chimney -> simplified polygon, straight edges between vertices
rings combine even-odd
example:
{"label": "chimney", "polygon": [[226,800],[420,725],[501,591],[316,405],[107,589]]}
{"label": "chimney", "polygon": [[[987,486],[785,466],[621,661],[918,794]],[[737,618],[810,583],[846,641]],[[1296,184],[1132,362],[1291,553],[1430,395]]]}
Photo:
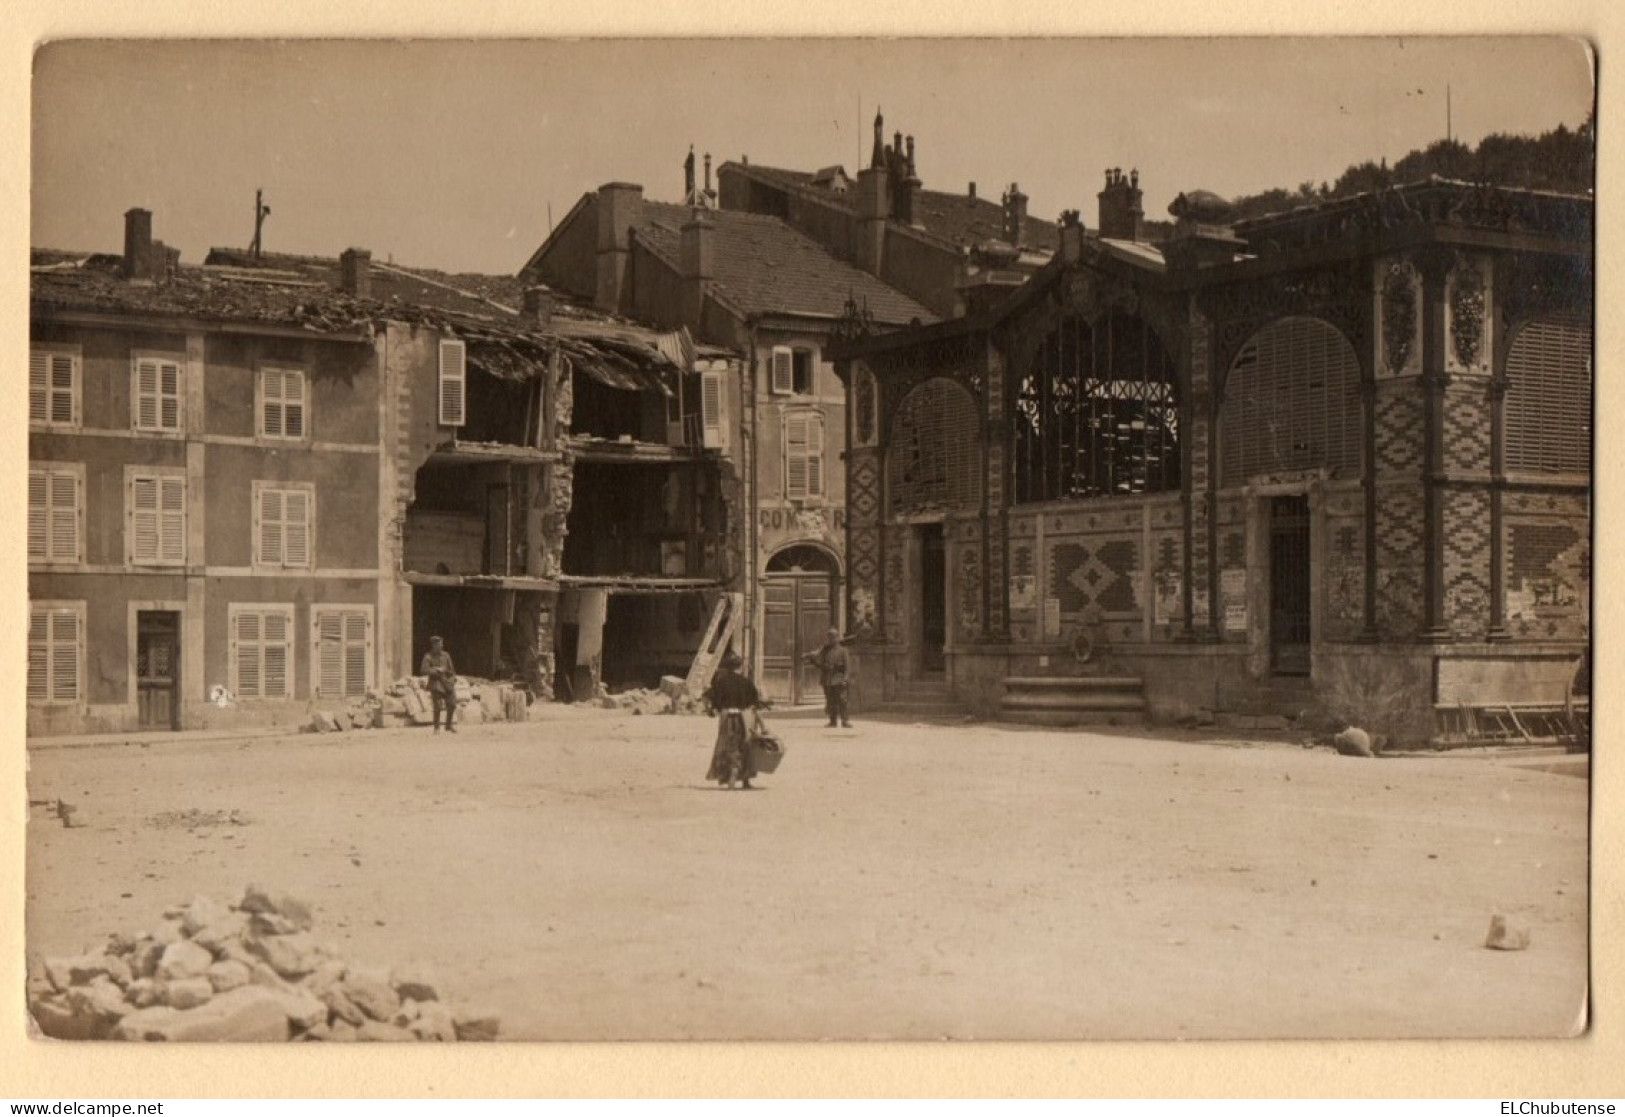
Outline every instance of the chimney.
{"label": "chimney", "polygon": [[1059,232],[1060,256],[1066,264],[1076,264],[1081,260],[1085,230],[1079,212],[1075,210],[1068,210],[1062,212]]}
{"label": "chimney", "polygon": [[1009,190],[1004,196],[1004,223],[1003,230],[1005,239],[1016,248],[1021,247],[1024,225],[1027,215],[1028,197],[1020,192],[1018,184],[1012,183]]}
{"label": "chimney", "polygon": [[354,297],[364,299],[371,298],[370,251],[353,247],[344,251],[340,258],[342,291]]}
{"label": "chimney", "polygon": [[968,185],[968,200],[975,201],[977,197],[976,184],[974,181],[970,181]]}
{"label": "chimney", "polygon": [[699,332],[703,324],[704,303],[713,277],[714,223],[703,208],[695,208],[680,230],[680,258],[679,262],[682,291],[683,321],[695,332]]}
{"label": "chimney", "polygon": [[1137,168],[1125,177],[1119,167],[1107,170],[1105,187],[1098,195],[1098,217],[1099,235],[1106,238],[1137,241],[1144,240],[1142,193],[1139,187]]}
{"label": "chimney", "polygon": [[550,325],[554,303],[552,292],[545,286],[526,286],[522,294],[521,315],[526,325],[544,329]]}
{"label": "chimney", "polygon": [[128,278],[151,279],[153,275],[152,213],[144,209],[132,208],[125,213],[125,235],[122,268],[123,275]]}
{"label": "chimney", "polygon": [[704,194],[707,199],[715,200],[716,194],[712,187],[712,156],[708,151],[704,156]]}
{"label": "chimney", "polygon": [[880,274],[883,259],[887,220],[891,210],[891,192],[888,181],[887,152],[883,137],[883,119],[878,110],[874,122],[874,147],[870,166],[858,173],[856,205],[859,229],[855,263],[862,269],[876,275]]}
{"label": "chimney", "polygon": [[693,145],[691,143],[684,164],[684,186],[683,197],[685,201],[691,203],[695,193],[695,158]]}
{"label": "chimney", "polygon": [[630,258],[630,232],[641,220],[643,193],[641,185],[622,183],[610,183],[600,187],[597,196],[598,229],[596,271],[595,308],[612,313],[621,310],[629,294],[624,288],[628,262]]}

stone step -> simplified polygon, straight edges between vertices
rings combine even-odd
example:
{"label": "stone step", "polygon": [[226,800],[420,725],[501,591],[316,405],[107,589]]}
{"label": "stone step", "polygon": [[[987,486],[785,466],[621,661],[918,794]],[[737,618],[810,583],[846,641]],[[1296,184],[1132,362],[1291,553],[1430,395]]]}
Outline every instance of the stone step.
{"label": "stone step", "polygon": [[1147,722],[1144,713],[1075,709],[1053,710],[1007,710],[1001,710],[1001,720],[1012,723],[1064,728],[1093,725],[1120,726],[1143,725]]}
{"label": "stone step", "polygon": [[1089,694],[1055,693],[1015,693],[1004,696],[1000,703],[1003,710],[1068,710],[1114,712],[1128,712],[1145,711],[1146,705],[1143,695],[1126,693],[1099,693]]}
{"label": "stone step", "polygon": [[1004,680],[1007,691],[1068,691],[1072,692],[1119,691],[1139,691],[1143,689],[1143,680],[1136,677],[1088,676],[1037,676],[1033,677],[1009,677]]}

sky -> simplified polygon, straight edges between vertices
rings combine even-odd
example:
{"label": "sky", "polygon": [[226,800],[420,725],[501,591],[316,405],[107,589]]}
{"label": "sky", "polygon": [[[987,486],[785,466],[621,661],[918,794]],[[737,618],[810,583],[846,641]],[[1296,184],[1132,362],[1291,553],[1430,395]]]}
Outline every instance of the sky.
{"label": "sky", "polygon": [[887,131],[913,135],[924,187],[996,198],[1013,182],[1029,196],[1029,213],[1049,219],[1075,207],[1091,225],[1106,167],[1138,168],[1148,217],[1162,217],[1175,194],[1198,187],[1229,196],[1334,179],[1349,163],[1397,157],[1451,133],[1470,145],[1492,132],[1531,134],[1584,121],[1592,102],[1592,59],[1578,40],[1553,38],[1131,39],[448,41],[62,41],[34,55],[31,243],[39,247],[118,252],[125,209],[151,209],[155,235],[197,263],[211,246],[249,244],[257,187],[272,210],[263,234],[266,250],[333,256],[352,245],[402,264],[512,274],[583,194],[610,180],[641,183],[650,199],[680,201],[686,152],[807,170],[838,163],[854,172],[867,162],[877,106]]}

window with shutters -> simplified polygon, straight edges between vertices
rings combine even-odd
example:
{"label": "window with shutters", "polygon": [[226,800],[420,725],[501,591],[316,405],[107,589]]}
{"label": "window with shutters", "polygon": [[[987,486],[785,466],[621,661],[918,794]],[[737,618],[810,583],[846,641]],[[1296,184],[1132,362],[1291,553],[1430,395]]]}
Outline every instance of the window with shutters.
{"label": "window with shutters", "polygon": [[886,455],[888,509],[892,515],[948,510],[971,510],[980,506],[982,457],[980,449],[980,424],[975,399],[963,386],[945,377],[933,377],[916,386],[902,398],[891,421]]}
{"label": "window with shutters", "polygon": [[793,352],[788,346],[776,346],[771,349],[770,362],[770,391],[775,394],[790,394],[794,389],[794,365]]}
{"label": "window with shutters", "polygon": [[439,424],[445,426],[462,426],[466,421],[466,349],[464,341],[443,337],[439,343]]}
{"label": "window with shutters", "polygon": [[314,486],[308,485],[293,486],[256,481],[253,486],[254,522],[254,565],[262,567],[307,568],[312,566],[315,502]]}
{"label": "window with shutters", "polygon": [[84,466],[78,463],[31,463],[29,469],[28,506],[28,560],[39,563],[83,563],[84,514]]}
{"label": "window with shutters", "polygon": [[29,379],[29,420],[32,427],[77,429],[80,425],[81,358],[76,350],[36,349],[30,352]]}
{"label": "window with shutters", "polygon": [[238,699],[291,698],[292,635],[294,619],[292,605],[233,604],[228,607],[229,649],[232,668],[232,690]]}
{"label": "window with shutters", "polygon": [[824,416],[818,411],[794,411],[784,416],[785,472],[785,497],[792,500],[822,499],[824,492]]}
{"label": "window with shutters", "polygon": [[1505,467],[1512,471],[1583,472],[1590,470],[1592,443],[1592,327],[1587,321],[1542,318],[1522,327],[1509,348],[1506,365],[1507,391],[1505,406]]}
{"label": "window with shutters", "polygon": [[85,602],[44,601],[31,603],[28,643],[27,700],[30,705],[73,703],[82,701],[85,646]]}
{"label": "window with shutters", "polygon": [[1344,478],[1360,476],[1363,403],[1358,359],[1352,345],[1337,329],[1320,319],[1292,316],[1265,327],[1246,342],[1231,366],[1224,391],[1222,438],[1223,485],[1239,486],[1256,476],[1286,470],[1327,469]]}
{"label": "window with shutters", "polygon": [[312,616],[313,651],[312,658],[313,671],[312,690],[315,698],[348,698],[364,696],[372,687],[372,607],[313,607]]}
{"label": "window with shutters", "polygon": [[134,430],[179,433],[182,429],[183,412],[182,399],[182,362],[180,358],[162,355],[137,353],[133,358],[132,423]]}
{"label": "window with shutters", "polygon": [[260,436],[267,438],[303,441],[307,434],[306,376],[302,370],[266,367],[261,369],[259,377],[260,403]]}
{"label": "window with shutters", "polygon": [[184,565],[186,558],[186,479],[183,471],[132,470],[126,470],[126,561],[133,565],[148,566]]}

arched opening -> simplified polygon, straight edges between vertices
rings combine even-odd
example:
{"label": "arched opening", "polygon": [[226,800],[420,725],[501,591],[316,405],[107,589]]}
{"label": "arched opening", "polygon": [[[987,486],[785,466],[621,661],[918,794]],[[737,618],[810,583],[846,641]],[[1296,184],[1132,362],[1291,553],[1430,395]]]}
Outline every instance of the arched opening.
{"label": "arched opening", "polygon": [[1092,322],[1076,316],[1067,318],[1043,341],[1017,386],[1012,411],[1014,500],[1020,503],[1169,491],[1181,487],[1177,369],[1155,330],[1143,318],[1112,312]]}
{"label": "arched opening", "polygon": [[1509,349],[1506,364],[1507,393],[1505,404],[1505,467],[1512,471],[1581,473],[1590,470],[1592,441],[1592,328],[1589,321],[1547,318],[1531,321],[1519,330]]}
{"label": "arched opening", "polygon": [[1254,476],[1289,470],[1324,469],[1341,476],[1357,476],[1362,462],[1362,408],[1359,360],[1350,342],[1330,324],[1312,317],[1289,317],[1275,322],[1253,334],[1232,362],[1226,382],[1222,416],[1222,484],[1228,487],[1243,485]]}
{"label": "arched opening", "polygon": [[974,397],[959,384],[939,376],[919,384],[902,399],[892,420],[887,450],[888,507],[892,516],[930,511],[971,510],[980,506],[981,437]]}

